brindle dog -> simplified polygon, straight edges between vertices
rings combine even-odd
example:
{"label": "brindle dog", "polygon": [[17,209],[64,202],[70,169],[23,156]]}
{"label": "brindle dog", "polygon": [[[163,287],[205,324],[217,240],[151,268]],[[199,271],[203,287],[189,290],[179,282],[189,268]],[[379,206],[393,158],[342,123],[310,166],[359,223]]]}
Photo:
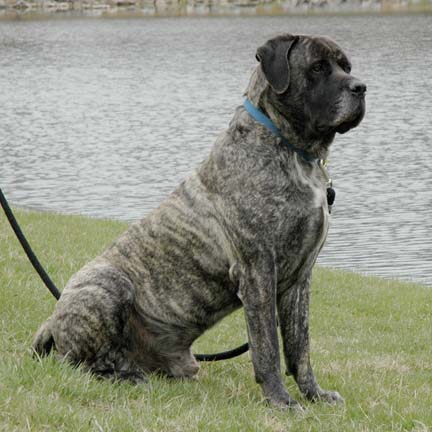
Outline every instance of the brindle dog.
{"label": "brindle dog", "polygon": [[[276,315],[279,319],[287,371],[293,375],[302,393],[310,400],[343,401],[338,393],[323,390],[316,382],[309,358],[309,288],[312,268],[326,238],[329,220],[325,181],[317,164],[303,159],[298,153],[249,115],[243,107],[238,107],[228,128],[217,140],[208,158],[155,210],[139,222],[135,223],[107,250],[72,277],[65,288],[52,316],[42,325],[35,337],[34,348],[37,353],[45,354],[55,347],[61,357],[86,367],[97,375],[135,380],[152,371],[159,371],[173,377],[191,377],[197,373],[198,366],[190,348],[195,339],[225,316],[242,306],[245,312],[252,359],[256,380],[261,385],[266,399],[277,406],[292,406],[297,404],[286,391],[281,377]],[[284,34],[269,41],[257,51],[258,66],[252,77],[245,96],[271,119],[291,145],[315,158],[325,159],[336,132],[343,133],[359,124],[365,112],[365,85],[350,75],[351,65],[343,51],[329,38]]]}

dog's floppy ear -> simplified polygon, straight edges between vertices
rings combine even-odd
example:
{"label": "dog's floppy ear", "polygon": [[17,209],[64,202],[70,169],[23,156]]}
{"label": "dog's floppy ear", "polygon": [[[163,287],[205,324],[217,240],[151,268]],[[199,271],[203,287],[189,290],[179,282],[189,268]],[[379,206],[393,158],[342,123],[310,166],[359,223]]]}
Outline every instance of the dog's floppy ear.
{"label": "dog's floppy ear", "polygon": [[281,94],[285,92],[289,88],[290,77],[289,62],[288,58],[290,50],[294,44],[298,39],[298,37],[290,34],[284,34],[268,41],[262,46],[257,49],[256,55],[256,59],[260,62],[262,70],[269,84],[276,93]]}

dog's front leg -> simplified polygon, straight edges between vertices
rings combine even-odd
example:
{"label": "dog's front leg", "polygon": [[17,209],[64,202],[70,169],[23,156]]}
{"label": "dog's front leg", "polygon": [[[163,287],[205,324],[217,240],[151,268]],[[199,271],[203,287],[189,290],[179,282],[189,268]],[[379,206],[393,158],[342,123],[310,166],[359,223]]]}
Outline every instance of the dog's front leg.
{"label": "dog's front leg", "polygon": [[249,342],[256,381],[261,385],[265,397],[271,404],[281,407],[295,406],[299,407],[298,403],[292,399],[284,387],[281,376],[280,365],[279,346],[277,334],[276,315],[276,292],[275,271],[272,263],[267,266],[249,266],[242,271],[239,282],[239,295],[244,307],[247,323]]}
{"label": "dog's front leg", "polygon": [[330,403],[343,402],[343,399],[338,392],[322,390],[316,381],[310,362],[309,314],[310,273],[294,285],[278,294],[277,304],[283,342],[287,373],[293,375],[301,391],[307,399],[314,401],[319,400],[323,400]]}

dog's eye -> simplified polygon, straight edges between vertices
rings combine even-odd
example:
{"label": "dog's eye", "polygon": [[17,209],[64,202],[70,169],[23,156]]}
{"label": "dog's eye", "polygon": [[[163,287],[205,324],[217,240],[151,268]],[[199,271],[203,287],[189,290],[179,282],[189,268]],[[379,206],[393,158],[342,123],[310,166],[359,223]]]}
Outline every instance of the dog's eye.
{"label": "dog's eye", "polygon": [[319,61],[313,64],[311,70],[316,73],[320,73],[324,72],[328,69],[328,65],[329,66],[327,62],[323,60],[324,61]]}

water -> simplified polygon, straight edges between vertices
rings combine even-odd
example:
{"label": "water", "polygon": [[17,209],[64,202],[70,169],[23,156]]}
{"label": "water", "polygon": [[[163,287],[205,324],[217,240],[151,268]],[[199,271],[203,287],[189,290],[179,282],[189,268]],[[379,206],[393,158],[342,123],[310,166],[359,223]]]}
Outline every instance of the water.
{"label": "water", "polygon": [[279,32],[327,34],[339,42],[352,57],[354,75],[368,83],[367,115],[359,128],[337,138],[332,147],[330,171],[334,179],[337,196],[329,238],[319,260],[324,265],[414,281],[432,285],[432,119],[432,15],[412,15],[408,16],[176,18],[116,20],[64,20],[0,22],[0,184],[12,203],[37,209],[127,220],[141,218],[158,204],[208,153],[217,135],[226,128],[235,107],[242,102],[242,95],[255,64],[254,54],[257,46]]}

